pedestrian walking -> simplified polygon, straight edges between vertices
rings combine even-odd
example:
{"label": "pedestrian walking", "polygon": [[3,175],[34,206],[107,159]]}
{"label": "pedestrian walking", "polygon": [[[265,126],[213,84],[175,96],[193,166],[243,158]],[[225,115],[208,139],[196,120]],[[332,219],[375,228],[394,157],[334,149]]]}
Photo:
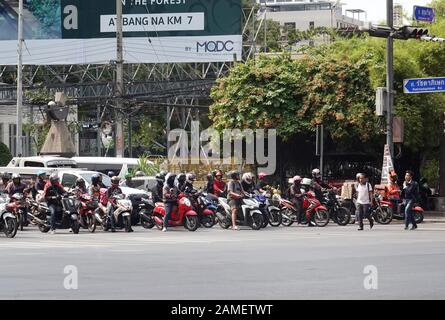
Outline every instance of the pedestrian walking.
{"label": "pedestrian walking", "polygon": [[403,196],[405,204],[405,230],[408,230],[410,224],[412,224],[411,230],[417,229],[417,225],[413,214],[412,209],[415,203],[419,201],[420,198],[419,185],[417,182],[413,180],[414,173],[412,171],[408,170],[405,175],[405,181],[403,185]]}
{"label": "pedestrian walking", "polygon": [[355,192],[357,200],[356,216],[359,222],[359,231],[365,230],[364,229],[363,219],[368,219],[370,225],[370,229],[372,229],[374,225],[373,219],[370,213],[373,196],[373,191],[372,187],[369,182],[366,181],[366,176],[363,174],[359,174],[358,178],[358,182],[355,187]]}

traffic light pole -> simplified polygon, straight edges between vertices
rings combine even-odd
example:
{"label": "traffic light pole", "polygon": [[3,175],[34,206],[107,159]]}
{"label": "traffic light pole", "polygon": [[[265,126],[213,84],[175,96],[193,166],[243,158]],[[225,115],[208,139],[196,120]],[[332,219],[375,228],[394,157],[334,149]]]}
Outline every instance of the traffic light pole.
{"label": "traffic light pole", "polygon": [[[392,33],[387,39],[387,100],[388,98],[387,105],[387,144],[389,148],[392,159],[394,156],[393,133],[393,105],[394,100],[393,96],[394,74],[394,39]],[[394,26],[393,3],[393,0],[387,0],[387,26],[392,29]]]}

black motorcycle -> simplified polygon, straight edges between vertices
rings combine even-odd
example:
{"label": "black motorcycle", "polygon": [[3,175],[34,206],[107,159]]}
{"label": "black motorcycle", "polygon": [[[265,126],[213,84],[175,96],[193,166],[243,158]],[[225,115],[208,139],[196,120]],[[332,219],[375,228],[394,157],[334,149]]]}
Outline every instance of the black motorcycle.
{"label": "black motorcycle", "polygon": [[155,205],[152,199],[142,198],[138,205],[137,210],[140,217],[140,221],[143,228],[147,229],[151,229],[155,226],[155,222],[154,222],[152,213],[155,206]]}
{"label": "black motorcycle", "polygon": [[[60,201],[61,207],[59,205],[59,211],[56,215],[56,229],[71,229],[74,234],[78,234],[80,229],[79,217],[78,210],[78,206],[76,202],[76,197],[73,195],[66,195],[62,197],[58,196],[51,197],[51,199]],[[41,205],[41,209],[47,214],[44,220],[40,220],[44,223],[39,224],[39,230],[44,233],[50,232],[51,224],[51,214],[48,206]]]}
{"label": "black motorcycle", "polygon": [[329,190],[331,191],[326,192],[324,196],[325,196],[323,203],[325,204],[329,211],[329,215],[334,222],[341,226],[345,226],[349,224],[351,217],[351,212],[346,208],[341,205],[334,190]]}

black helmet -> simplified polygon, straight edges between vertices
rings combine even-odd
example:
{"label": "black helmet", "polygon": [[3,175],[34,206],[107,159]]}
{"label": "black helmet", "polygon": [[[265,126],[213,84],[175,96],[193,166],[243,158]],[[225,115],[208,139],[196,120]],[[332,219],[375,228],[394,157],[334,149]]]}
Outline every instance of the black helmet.
{"label": "black helmet", "polygon": [[109,171],[107,174],[111,179],[113,177],[116,176],[115,172],[113,171]]}
{"label": "black helmet", "polygon": [[76,186],[83,187],[85,187],[85,180],[81,178],[78,178],[76,181]]}
{"label": "black helmet", "polygon": [[159,174],[159,177],[160,175],[161,179],[165,179],[166,175],[167,177],[168,172],[164,170],[162,170]]}
{"label": "black helmet", "polygon": [[186,175],[184,173],[180,173],[177,177],[178,182],[182,183],[186,181]]}
{"label": "black helmet", "polygon": [[119,185],[120,181],[120,178],[116,176],[114,176],[111,178],[111,182],[113,186]]}
{"label": "black helmet", "polygon": [[99,174],[94,174],[91,179],[93,185],[95,185],[99,182],[101,175]]}
{"label": "black helmet", "polygon": [[175,180],[176,176],[176,174],[174,173],[168,173],[166,176],[165,180],[167,184],[173,184]]}
{"label": "black helmet", "polygon": [[235,170],[231,172],[230,173],[230,178],[234,180],[239,180],[240,178],[240,172],[239,172]]}

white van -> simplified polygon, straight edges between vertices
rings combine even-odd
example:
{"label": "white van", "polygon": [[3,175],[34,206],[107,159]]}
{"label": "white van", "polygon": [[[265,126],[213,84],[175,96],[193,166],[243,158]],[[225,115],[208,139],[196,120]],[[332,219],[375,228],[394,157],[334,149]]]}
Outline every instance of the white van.
{"label": "white van", "polygon": [[88,170],[101,172],[103,173],[107,173],[110,171],[114,171],[118,175],[123,166],[126,165],[130,169],[136,169],[139,165],[139,159],[135,158],[126,158],[88,157],[74,157],[70,158],[77,163],[78,167],[85,168]]}

